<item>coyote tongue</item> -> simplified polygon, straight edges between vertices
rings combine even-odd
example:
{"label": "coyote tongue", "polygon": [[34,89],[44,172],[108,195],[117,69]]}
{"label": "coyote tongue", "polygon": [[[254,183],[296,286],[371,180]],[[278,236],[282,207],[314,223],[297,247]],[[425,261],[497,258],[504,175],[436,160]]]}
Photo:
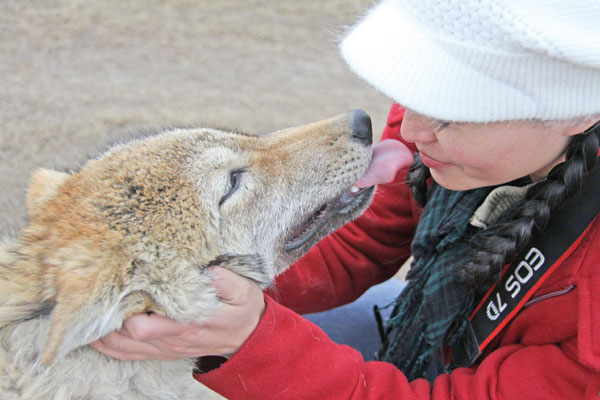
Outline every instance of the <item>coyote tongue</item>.
{"label": "coyote tongue", "polygon": [[379,142],[373,146],[373,152],[371,162],[366,172],[355,185],[360,188],[391,182],[395,177],[397,172],[401,169],[409,166],[413,160],[413,156],[410,150],[403,144],[399,141],[390,139]]}

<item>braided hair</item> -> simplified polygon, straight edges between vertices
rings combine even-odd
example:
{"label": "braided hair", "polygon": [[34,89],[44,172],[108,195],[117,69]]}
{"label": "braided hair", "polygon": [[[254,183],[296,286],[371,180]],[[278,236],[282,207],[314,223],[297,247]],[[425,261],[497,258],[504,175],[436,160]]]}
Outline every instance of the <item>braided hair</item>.
{"label": "braided hair", "polygon": [[[471,260],[455,270],[455,277],[480,293],[486,290],[499,279],[503,266],[515,260],[520,251],[526,248],[532,238],[533,229],[537,226],[542,231],[547,225],[553,212],[561,207],[571,197],[581,189],[583,177],[594,167],[598,159],[600,135],[600,121],[584,132],[573,137],[566,149],[565,161],[552,169],[546,179],[528,189],[524,198],[511,213],[509,220],[492,225],[472,238],[477,250]],[[407,180],[415,200],[424,206],[427,199],[427,181],[431,175],[429,169],[425,166],[417,155],[409,170]]]}

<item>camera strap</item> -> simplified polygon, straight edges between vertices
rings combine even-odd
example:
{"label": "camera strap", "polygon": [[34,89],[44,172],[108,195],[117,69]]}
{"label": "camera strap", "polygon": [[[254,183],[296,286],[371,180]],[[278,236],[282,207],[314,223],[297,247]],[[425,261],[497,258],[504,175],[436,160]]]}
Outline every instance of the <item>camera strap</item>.
{"label": "camera strap", "polygon": [[590,227],[592,222],[600,211],[600,161],[583,179],[583,189],[567,201],[563,207],[556,211],[543,233],[535,228],[532,240],[529,246],[516,261],[504,268],[500,281],[489,289],[468,320],[468,328],[459,345],[453,348],[451,368],[470,366],[475,363],[487,346],[527,303],[536,291],[548,277],[578,246]]}

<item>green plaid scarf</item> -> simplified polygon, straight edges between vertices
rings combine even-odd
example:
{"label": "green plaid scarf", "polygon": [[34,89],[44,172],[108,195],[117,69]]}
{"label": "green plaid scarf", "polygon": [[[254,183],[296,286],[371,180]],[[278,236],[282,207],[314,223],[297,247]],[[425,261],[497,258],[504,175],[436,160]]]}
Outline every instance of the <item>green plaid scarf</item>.
{"label": "green plaid scarf", "polygon": [[448,190],[434,183],[429,192],[427,203],[419,222],[412,245],[413,263],[407,276],[408,284],[396,300],[392,316],[388,321],[382,348],[379,352],[379,359],[395,364],[410,380],[425,376],[435,351],[440,348],[442,344],[455,345],[461,337],[466,327],[466,320],[474,307],[475,293],[463,284],[453,278],[455,268],[471,258],[474,251],[469,242],[473,232],[469,222],[470,217],[493,188],[483,188],[467,191],[454,191]]}

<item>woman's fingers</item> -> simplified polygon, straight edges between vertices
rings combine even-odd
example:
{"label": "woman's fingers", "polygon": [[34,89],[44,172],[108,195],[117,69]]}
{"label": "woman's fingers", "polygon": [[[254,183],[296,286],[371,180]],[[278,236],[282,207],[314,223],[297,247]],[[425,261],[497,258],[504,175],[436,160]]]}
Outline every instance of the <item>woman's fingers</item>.
{"label": "woman's fingers", "polygon": [[244,299],[248,297],[248,293],[251,289],[252,285],[256,286],[253,282],[227,269],[219,267],[214,267],[210,270],[213,275],[213,283],[218,292],[222,302],[229,304],[238,304],[242,303]]}
{"label": "woman's fingers", "polygon": [[140,341],[151,341],[151,340],[167,336],[176,336],[184,334],[187,329],[186,325],[182,323],[160,315],[154,314],[147,315],[149,314],[142,313],[133,315],[124,322],[121,332],[125,335],[133,339]]}
{"label": "woman's fingers", "polygon": [[153,356],[156,357],[160,357],[161,353],[154,345],[146,342],[138,341],[127,336],[118,331],[115,331],[100,339],[94,342],[90,343],[90,346],[99,351],[111,357],[121,360],[143,360]]}

